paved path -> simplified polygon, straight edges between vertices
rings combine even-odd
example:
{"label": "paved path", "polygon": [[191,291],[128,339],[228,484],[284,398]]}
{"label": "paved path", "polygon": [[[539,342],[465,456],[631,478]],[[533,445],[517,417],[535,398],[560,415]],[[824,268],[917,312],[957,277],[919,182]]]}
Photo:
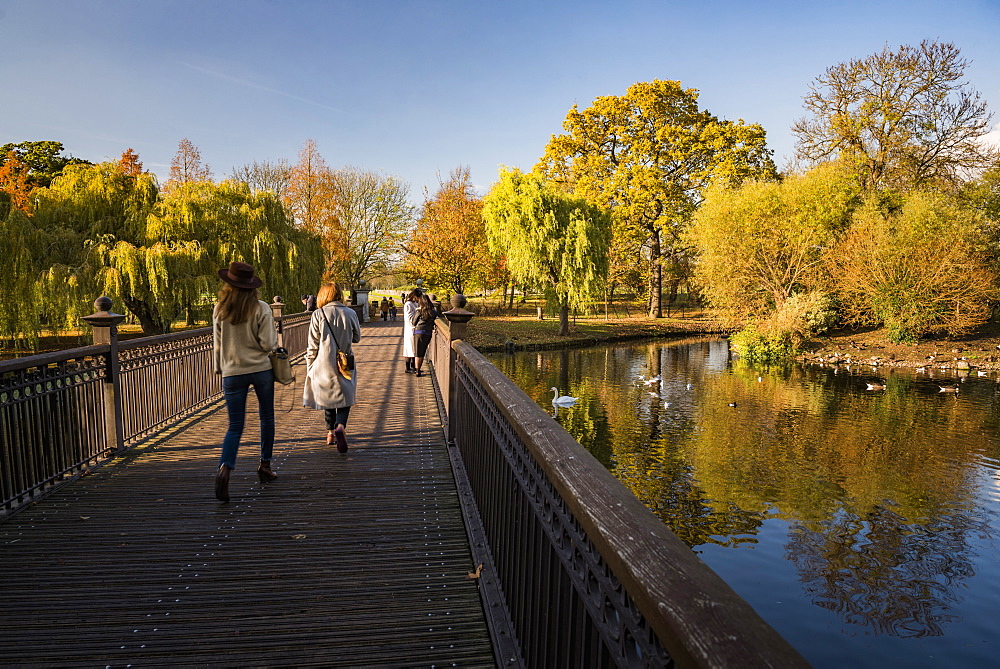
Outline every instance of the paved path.
{"label": "paved path", "polygon": [[250,419],[230,485],[231,503],[222,505],[213,498],[213,478],[226,421],[224,405],[217,403],[117,460],[64,487],[0,525],[0,559],[6,575],[0,595],[0,665],[79,666],[421,666],[493,666],[493,656],[475,581],[466,576],[473,567],[430,378],[403,374],[399,348],[400,322],[363,325],[363,341],[355,347],[359,377],[359,402],[352,411],[348,428],[350,451],[344,456],[326,445],[322,412],[301,408],[301,387],[279,387],[274,470],[280,478],[265,486],[256,481],[257,429]]}

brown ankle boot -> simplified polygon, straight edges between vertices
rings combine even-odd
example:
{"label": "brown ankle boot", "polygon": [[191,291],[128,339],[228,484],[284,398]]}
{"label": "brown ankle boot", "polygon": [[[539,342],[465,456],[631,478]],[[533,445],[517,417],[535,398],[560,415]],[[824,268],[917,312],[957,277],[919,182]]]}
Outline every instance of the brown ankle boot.
{"label": "brown ankle boot", "polygon": [[227,465],[223,464],[219,468],[215,480],[215,494],[216,498],[223,502],[230,502],[228,487],[231,469]]}
{"label": "brown ankle boot", "polygon": [[261,460],[257,471],[259,478],[262,483],[268,482],[276,480],[277,475],[272,472],[270,464],[270,461]]}

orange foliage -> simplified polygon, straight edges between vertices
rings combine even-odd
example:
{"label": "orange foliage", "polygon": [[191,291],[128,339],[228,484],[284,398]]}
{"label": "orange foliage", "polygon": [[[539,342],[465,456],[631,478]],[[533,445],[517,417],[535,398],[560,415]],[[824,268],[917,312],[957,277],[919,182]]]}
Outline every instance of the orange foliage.
{"label": "orange foliage", "polygon": [[25,212],[30,211],[30,193],[32,188],[28,181],[29,166],[19,158],[15,151],[10,151],[0,167],[0,191],[7,194],[13,207]]}
{"label": "orange foliage", "polygon": [[142,173],[142,164],[138,159],[138,155],[131,147],[122,153],[119,163],[124,174],[128,176],[137,176]]}

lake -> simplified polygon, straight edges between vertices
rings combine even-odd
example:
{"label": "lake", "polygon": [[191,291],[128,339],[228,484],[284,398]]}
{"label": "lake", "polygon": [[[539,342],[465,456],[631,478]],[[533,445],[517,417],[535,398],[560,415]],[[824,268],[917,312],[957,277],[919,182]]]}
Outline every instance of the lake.
{"label": "lake", "polygon": [[[542,406],[816,667],[965,667],[996,666],[996,616],[1000,608],[1000,384],[995,374],[959,376],[951,371],[792,365],[780,368],[754,368],[730,357],[727,339],[630,343],[584,349],[491,355],[490,360]],[[580,398],[572,408],[554,409],[552,386],[561,394]],[[959,392],[941,392],[941,386],[959,388]]]}

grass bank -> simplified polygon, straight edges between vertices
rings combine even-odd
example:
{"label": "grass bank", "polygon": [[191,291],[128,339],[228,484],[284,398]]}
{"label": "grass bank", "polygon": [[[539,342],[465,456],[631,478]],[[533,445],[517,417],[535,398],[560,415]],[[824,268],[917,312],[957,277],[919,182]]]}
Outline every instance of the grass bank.
{"label": "grass bank", "polygon": [[559,320],[547,317],[540,321],[536,316],[477,316],[471,320],[466,341],[482,352],[502,352],[510,341],[517,350],[537,350],[583,346],[616,341],[665,337],[688,336],[695,334],[721,334],[729,332],[709,312],[693,311],[679,317],[651,319],[643,315],[607,318],[600,316],[578,317],[571,321],[570,334],[561,338],[558,334]]}

